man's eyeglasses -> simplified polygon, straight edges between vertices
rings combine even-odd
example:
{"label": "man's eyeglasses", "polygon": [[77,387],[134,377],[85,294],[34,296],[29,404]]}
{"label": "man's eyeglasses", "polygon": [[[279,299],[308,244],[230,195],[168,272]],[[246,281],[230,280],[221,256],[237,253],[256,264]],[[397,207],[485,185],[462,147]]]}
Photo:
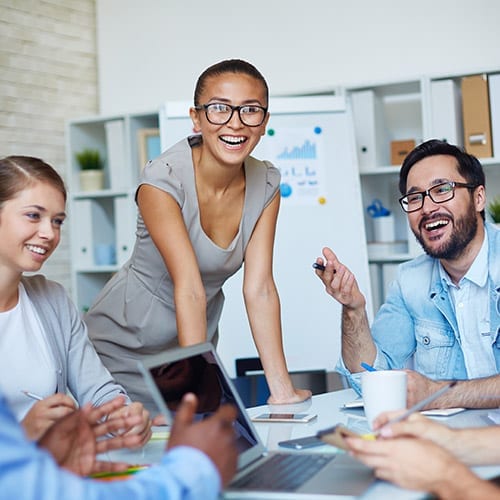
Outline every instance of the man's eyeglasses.
{"label": "man's eyeglasses", "polygon": [[223,125],[229,122],[233,115],[234,111],[237,111],[240,121],[245,125],[251,127],[256,127],[262,125],[266,117],[267,112],[267,108],[256,105],[251,105],[233,106],[223,103],[212,103],[196,106],[195,107],[196,110],[204,110],[208,121],[212,124],[217,125]]}
{"label": "man's eyeglasses", "polygon": [[423,206],[425,197],[428,196],[434,203],[439,204],[453,199],[455,194],[455,189],[461,187],[469,189],[475,189],[477,185],[470,184],[451,181],[447,181],[436,185],[425,191],[419,192],[413,192],[399,198],[399,202],[403,210],[408,213],[414,212],[421,209]]}

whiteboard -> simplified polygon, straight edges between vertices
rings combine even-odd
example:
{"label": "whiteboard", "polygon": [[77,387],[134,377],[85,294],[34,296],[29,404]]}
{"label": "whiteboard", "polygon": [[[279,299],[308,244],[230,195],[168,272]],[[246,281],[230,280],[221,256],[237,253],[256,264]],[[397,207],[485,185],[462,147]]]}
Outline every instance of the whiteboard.
{"label": "whiteboard", "polygon": [[[367,298],[367,310],[372,311],[367,251],[361,199],[360,181],[356,164],[353,131],[350,115],[343,96],[312,96],[308,97],[271,98],[269,107],[271,115],[266,132],[253,154],[256,158],[269,160],[282,171],[282,198],[276,236],[274,259],[274,275],[281,301],[284,348],[289,371],[316,369],[333,370],[340,354],[340,333],[341,307],[334,299],[327,295],[321,282],[315,275],[312,265],[324,246],[330,246],[338,256],[355,274],[361,289]],[[234,377],[234,359],[258,356],[252,339],[242,296],[242,272],[241,270],[224,285],[226,300],[221,320],[218,351],[230,375]],[[192,125],[188,115],[190,102],[167,102],[162,107],[160,114],[161,149],[165,149],[192,132]]]}

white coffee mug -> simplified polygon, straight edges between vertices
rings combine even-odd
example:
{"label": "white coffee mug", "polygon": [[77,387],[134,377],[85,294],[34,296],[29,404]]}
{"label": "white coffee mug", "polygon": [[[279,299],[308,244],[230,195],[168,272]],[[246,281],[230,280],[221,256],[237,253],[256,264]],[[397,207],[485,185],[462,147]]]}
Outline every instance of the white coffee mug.
{"label": "white coffee mug", "polygon": [[407,396],[407,372],[400,370],[381,370],[377,371],[369,371],[363,372],[361,377],[363,402],[365,415],[371,429],[373,429],[373,421],[377,416],[386,411],[401,410],[406,408]]}

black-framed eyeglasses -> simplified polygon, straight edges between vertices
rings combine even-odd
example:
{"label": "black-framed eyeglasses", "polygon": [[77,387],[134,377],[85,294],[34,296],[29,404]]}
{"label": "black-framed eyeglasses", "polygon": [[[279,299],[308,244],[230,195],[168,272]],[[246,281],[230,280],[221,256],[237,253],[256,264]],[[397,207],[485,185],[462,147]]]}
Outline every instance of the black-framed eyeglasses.
{"label": "black-framed eyeglasses", "polygon": [[456,188],[476,189],[477,185],[470,184],[451,181],[447,181],[436,185],[425,191],[410,193],[399,198],[399,202],[403,210],[408,213],[414,212],[421,209],[423,206],[425,197],[428,196],[434,203],[439,204],[450,200],[454,198]]}
{"label": "black-framed eyeglasses", "polygon": [[240,121],[245,125],[251,127],[256,127],[262,125],[266,117],[268,108],[257,105],[248,105],[234,106],[224,103],[210,103],[202,105],[195,106],[195,110],[204,110],[208,121],[212,124],[217,125],[223,125],[229,122],[233,115],[234,111],[237,111]]}

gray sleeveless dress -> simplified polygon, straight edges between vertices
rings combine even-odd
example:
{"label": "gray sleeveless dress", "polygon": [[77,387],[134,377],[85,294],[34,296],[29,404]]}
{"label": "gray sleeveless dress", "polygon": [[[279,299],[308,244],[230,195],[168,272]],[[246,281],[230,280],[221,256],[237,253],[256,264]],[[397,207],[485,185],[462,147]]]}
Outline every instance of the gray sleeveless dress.
{"label": "gray sleeveless dress", "polygon": [[[137,361],[178,345],[173,288],[172,281],[159,252],[154,244],[139,213],[137,224],[136,241],[131,258],[107,283],[84,318],[92,341],[103,362],[118,382],[124,386],[132,400],[142,402],[152,414],[157,414],[157,408],[150,396],[137,367]],[[263,162],[250,157],[245,162],[246,187],[243,213],[238,233],[227,249],[221,248],[210,240],[201,228],[191,149],[201,143],[201,136],[191,136],[179,142],[146,166],[139,184],[149,184],[165,191],[173,196],[181,208],[184,220],[198,261],[207,300],[207,340],[217,343],[218,324],[224,301],[222,286],[242,265],[247,245],[260,215],[279,189],[280,175],[278,170],[268,162]]]}

